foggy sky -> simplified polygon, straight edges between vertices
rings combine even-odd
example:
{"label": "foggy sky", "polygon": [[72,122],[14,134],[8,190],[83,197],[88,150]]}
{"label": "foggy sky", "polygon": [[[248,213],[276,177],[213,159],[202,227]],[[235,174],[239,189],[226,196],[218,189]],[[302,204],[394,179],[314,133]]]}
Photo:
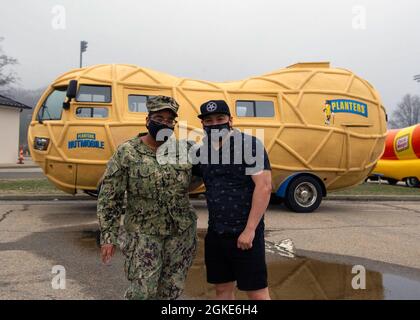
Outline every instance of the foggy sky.
{"label": "foggy sky", "polygon": [[[367,80],[378,90],[389,114],[405,93],[420,94],[420,83],[413,82],[413,76],[420,73],[420,2],[411,0],[339,0],[286,0],[155,0],[151,1],[57,0],[2,0],[0,10],[0,36],[6,37],[2,44],[4,52],[20,60],[15,69],[21,79],[19,85],[27,89],[34,89],[47,85],[59,75],[79,65],[79,52],[80,40],[88,41],[88,49],[84,56],[84,65],[104,63],[129,63],[154,69],[178,76],[217,81],[238,80],[251,76],[260,75],[298,62],[311,61],[330,61],[332,66],[349,69]],[[357,4],[366,7],[366,29],[354,29],[351,25],[356,14],[352,11]],[[52,23],[56,15],[52,10],[57,5],[65,7],[65,29],[54,29]]]}

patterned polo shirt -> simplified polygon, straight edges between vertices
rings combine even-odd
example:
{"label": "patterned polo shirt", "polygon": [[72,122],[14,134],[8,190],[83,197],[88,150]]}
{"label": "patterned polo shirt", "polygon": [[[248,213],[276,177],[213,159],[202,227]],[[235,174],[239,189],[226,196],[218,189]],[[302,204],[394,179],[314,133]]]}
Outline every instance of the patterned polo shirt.
{"label": "patterned polo shirt", "polygon": [[[231,133],[229,139],[230,143],[224,142],[221,148],[217,149],[205,139],[202,145],[198,150],[197,155],[201,162],[193,166],[193,175],[202,177],[206,188],[206,197],[209,214],[209,219],[208,221],[209,229],[219,234],[238,234],[242,232],[246,226],[252,203],[252,199],[255,185],[252,179],[252,175],[263,170],[271,170],[270,164],[267,153],[261,141],[254,137],[243,133],[235,129]],[[256,230],[264,229],[263,217]]]}

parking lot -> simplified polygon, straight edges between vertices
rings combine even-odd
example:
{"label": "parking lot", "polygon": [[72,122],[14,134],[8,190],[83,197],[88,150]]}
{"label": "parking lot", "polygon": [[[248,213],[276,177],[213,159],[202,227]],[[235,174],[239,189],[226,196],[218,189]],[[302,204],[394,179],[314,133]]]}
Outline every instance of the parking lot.
{"label": "parking lot", "polygon": [[[288,238],[293,240],[297,253],[297,258],[286,258],[267,251],[271,296],[275,299],[339,299],[343,298],[380,299],[420,298],[420,201],[324,201],[319,210],[310,214],[298,214],[290,212],[281,205],[271,205],[265,217],[267,242],[272,244]],[[110,265],[103,265],[99,259],[99,250],[97,241],[98,229],[95,201],[5,201],[0,201],[0,299],[121,299],[127,284],[123,272],[123,259],[119,250]],[[211,287],[206,284],[201,246],[190,271],[183,299],[211,298],[215,295]],[[353,290],[351,286],[353,265],[361,265],[367,269],[367,284],[365,290]],[[52,269],[56,265],[64,266],[66,274],[66,289],[54,289],[51,283],[54,276]],[[199,217],[198,224],[201,238],[207,225],[206,206],[204,200],[192,200]]]}

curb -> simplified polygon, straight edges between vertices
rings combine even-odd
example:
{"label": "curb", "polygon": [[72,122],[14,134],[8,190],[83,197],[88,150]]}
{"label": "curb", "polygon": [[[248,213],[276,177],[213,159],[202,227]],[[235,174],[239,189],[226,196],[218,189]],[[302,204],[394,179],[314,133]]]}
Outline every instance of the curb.
{"label": "curb", "polygon": [[96,201],[96,199],[90,196],[86,195],[62,195],[58,194],[56,195],[52,194],[38,195],[36,194],[32,195],[24,194],[20,195],[16,194],[16,195],[11,194],[9,195],[0,195],[0,201],[81,201],[92,200]]}
{"label": "curb", "polygon": [[419,195],[410,196],[390,195],[330,195],[323,199],[323,201],[332,201],[336,200],[345,201],[420,201],[420,192]]}
{"label": "curb", "polygon": [[36,168],[40,168],[41,170],[41,167],[37,165],[0,165],[0,169],[19,169]]}
{"label": "curb", "polygon": [[[68,201],[84,201],[88,200],[92,201],[96,201],[96,198],[86,195],[81,194],[81,195],[52,194],[45,194],[41,195],[37,194],[12,194],[8,195],[0,195],[0,201]],[[405,196],[391,195],[393,196],[385,195],[356,195],[330,195],[323,199],[323,201],[420,201],[420,196]],[[190,198],[191,202],[201,202],[205,201],[205,198]]]}

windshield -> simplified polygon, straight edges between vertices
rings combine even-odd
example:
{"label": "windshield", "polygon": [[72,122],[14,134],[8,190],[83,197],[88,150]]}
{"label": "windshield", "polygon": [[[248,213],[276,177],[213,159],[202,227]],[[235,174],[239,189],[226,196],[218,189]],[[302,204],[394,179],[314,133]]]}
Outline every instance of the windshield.
{"label": "windshield", "polygon": [[67,87],[60,87],[62,88],[57,88],[46,98],[38,112],[37,120],[43,121],[44,120],[60,120],[61,118],[63,103],[65,99]]}

